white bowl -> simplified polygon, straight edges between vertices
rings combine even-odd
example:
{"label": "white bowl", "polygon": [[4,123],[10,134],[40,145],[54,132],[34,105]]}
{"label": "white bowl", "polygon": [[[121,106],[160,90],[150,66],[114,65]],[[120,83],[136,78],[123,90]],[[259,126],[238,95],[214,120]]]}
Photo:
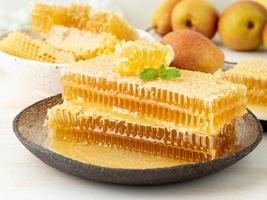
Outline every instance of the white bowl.
{"label": "white bowl", "polygon": [[[0,68],[5,72],[12,78],[16,79],[20,83],[26,86],[36,90],[43,94],[44,97],[53,95],[61,93],[62,91],[60,83],[60,70],[64,67],[69,65],[67,64],[59,64],[47,63],[36,61],[21,58],[4,53],[0,51],[0,62],[1,60]],[[138,30],[139,36],[140,34],[140,39],[153,40],[153,37],[148,33],[142,30]],[[1,39],[7,36],[8,33],[6,33],[2,35],[1,34],[0,39]],[[29,31],[25,28],[20,31],[27,32]]]}

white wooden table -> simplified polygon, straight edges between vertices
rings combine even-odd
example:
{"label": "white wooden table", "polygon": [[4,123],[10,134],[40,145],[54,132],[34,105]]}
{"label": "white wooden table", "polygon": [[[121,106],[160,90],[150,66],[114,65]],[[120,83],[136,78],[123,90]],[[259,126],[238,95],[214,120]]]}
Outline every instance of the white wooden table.
{"label": "white wooden table", "polygon": [[30,200],[41,199],[47,200],[52,199],[59,199],[70,200],[75,199],[80,200],[87,199],[116,199],[120,200],[133,199],[184,199],[203,199],[207,200],[244,199],[267,199],[267,135],[256,150],[247,157],[234,165],[216,174],[185,183],[153,187],[134,187],[104,184],[88,181],[75,177],[69,175],[52,168],[36,158],[22,146],[15,136],[12,130],[12,119],[20,110],[43,97],[30,89],[24,87],[0,73],[0,172],[0,199],[7,200],[12,199],[26,199]]}

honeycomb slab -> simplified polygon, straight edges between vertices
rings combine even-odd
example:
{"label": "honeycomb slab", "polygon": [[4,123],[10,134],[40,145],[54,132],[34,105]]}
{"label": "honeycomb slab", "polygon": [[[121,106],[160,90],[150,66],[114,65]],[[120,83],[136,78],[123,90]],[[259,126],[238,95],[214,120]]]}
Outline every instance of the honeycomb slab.
{"label": "honeycomb slab", "polygon": [[215,78],[213,75],[197,72],[181,70],[181,77],[171,81],[165,81],[160,79],[153,81],[142,81],[138,76],[124,77],[113,71],[113,66],[117,66],[120,61],[114,56],[104,56],[77,64],[65,69],[63,72],[61,81],[63,86],[64,93],[63,95],[65,100],[81,100],[86,103],[109,107],[115,110],[126,113],[129,115],[150,119],[151,118],[168,122],[179,126],[196,130],[205,134],[217,134],[223,127],[227,123],[231,123],[232,120],[243,115],[246,111],[246,90],[245,86],[235,84]]}
{"label": "honeycomb slab", "polygon": [[[168,81],[159,79],[152,81],[143,81],[137,76],[122,76],[113,70],[122,63],[120,56],[101,56],[65,68],[62,72],[62,79],[64,103],[56,106],[48,111],[47,124],[53,132],[50,137],[59,140],[90,145],[98,145],[104,148],[116,148],[180,160],[195,162],[210,160],[220,157],[231,151],[236,138],[235,133],[235,120],[246,113],[246,87],[241,85],[218,79],[210,74],[181,70],[181,77]],[[149,65],[150,60],[146,60]]]}
{"label": "honeycomb slab", "polygon": [[225,125],[221,131],[217,134],[208,136],[199,134],[193,131],[186,131],[178,127],[172,126],[166,126],[166,123],[154,119],[147,120],[131,117],[127,115],[92,105],[86,105],[67,101],[61,105],[56,106],[51,109],[48,114],[48,125],[53,131],[51,136],[53,140],[66,141],[71,143],[75,143],[92,145],[96,144],[106,148],[114,148],[138,152],[181,160],[196,162],[210,160],[221,156],[230,151],[235,141],[235,135],[233,134],[235,130],[235,123],[234,119],[230,124]]}
{"label": "honeycomb slab", "polygon": [[240,84],[244,84],[247,87],[248,91],[248,103],[252,105],[263,106],[267,106],[267,60],[261,59],[254,59],[248,58],[250,59],[245,59],[240,61],[235,67],[229,70],[222,74],[223,77],[228,80],[232,82]]}

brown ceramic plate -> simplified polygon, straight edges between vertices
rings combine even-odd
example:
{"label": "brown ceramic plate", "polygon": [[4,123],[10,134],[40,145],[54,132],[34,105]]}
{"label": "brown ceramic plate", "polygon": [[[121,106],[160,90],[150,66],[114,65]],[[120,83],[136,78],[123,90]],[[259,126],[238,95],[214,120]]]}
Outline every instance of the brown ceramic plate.
{"label": "brown ceramic plate", "polygon": [[[94,155],[96,159],[90,163],[77,160],[71,158],[55,152],[49,149],[47,145],[48,133],[47,128],[43,127],[47,109],[62,102],[61,95],[56,96],[45,99],[30,106],[17,115],[13,122],[13,129],[17,137],[26,148],[42,161],[51,166],[67,173],[87,179],[91,180],[111,183],[137,185],[152,185],[179,182],[185,181],[217,172],[233,164],[241,159],[251,152],[258,145],[262,138],[262,127],[254,115],[250,112],[237,122],[238,138],[239,144],[232,153],[224,157],[214,160],[206,162],[187,164],[180,163],[176,165],[172,163],[168,163],[165,167],[160,161],[158,166],[156,161],[152,167],[143,166],[139,165],[148,161],[147,160],[131,159],[136,156],[129,156],[129,161],[121,151],[119,152],[122,157],[111,159],[109,159],[109,162],[104,162],[100,165],[97,164],[100,159],[97,159],[97,155]],[[102,156],[102,161],[104,161],[111,154],[113,150],[109,148]],[[126,158],[125,167],[121,165],[116,166],[118,159],[123,160]],[[155,157],[154,160],[162,161],[161,158]],[[127,165],[131,161],[137,165]],[[87,155],[92,155],[89,151]],[[107,149],[102,147],[101,149]]]}

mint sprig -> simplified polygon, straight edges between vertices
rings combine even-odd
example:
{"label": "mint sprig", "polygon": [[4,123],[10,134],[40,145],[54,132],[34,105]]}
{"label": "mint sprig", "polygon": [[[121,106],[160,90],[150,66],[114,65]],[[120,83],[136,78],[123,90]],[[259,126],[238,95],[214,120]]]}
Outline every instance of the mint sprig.
{"label": "mint sprig", "polygon": [[180,76],[180,72],[179,69],[175,68],[166,68],[166,66],[164,65],[162,65],[158,68],[160,69],[149,68],[145,69],[140,75],[140,78],[143,80],[150,81],[154,80],[158,78],[160,78],[164,80],[170,80],[176,78]]}
{"label": "mint sprig", "polygon": [[140,75],[140,78],[143,80],[152,81],[150,80],[155,80],[158,76],[158,69],[150,68],[145,69]]}

